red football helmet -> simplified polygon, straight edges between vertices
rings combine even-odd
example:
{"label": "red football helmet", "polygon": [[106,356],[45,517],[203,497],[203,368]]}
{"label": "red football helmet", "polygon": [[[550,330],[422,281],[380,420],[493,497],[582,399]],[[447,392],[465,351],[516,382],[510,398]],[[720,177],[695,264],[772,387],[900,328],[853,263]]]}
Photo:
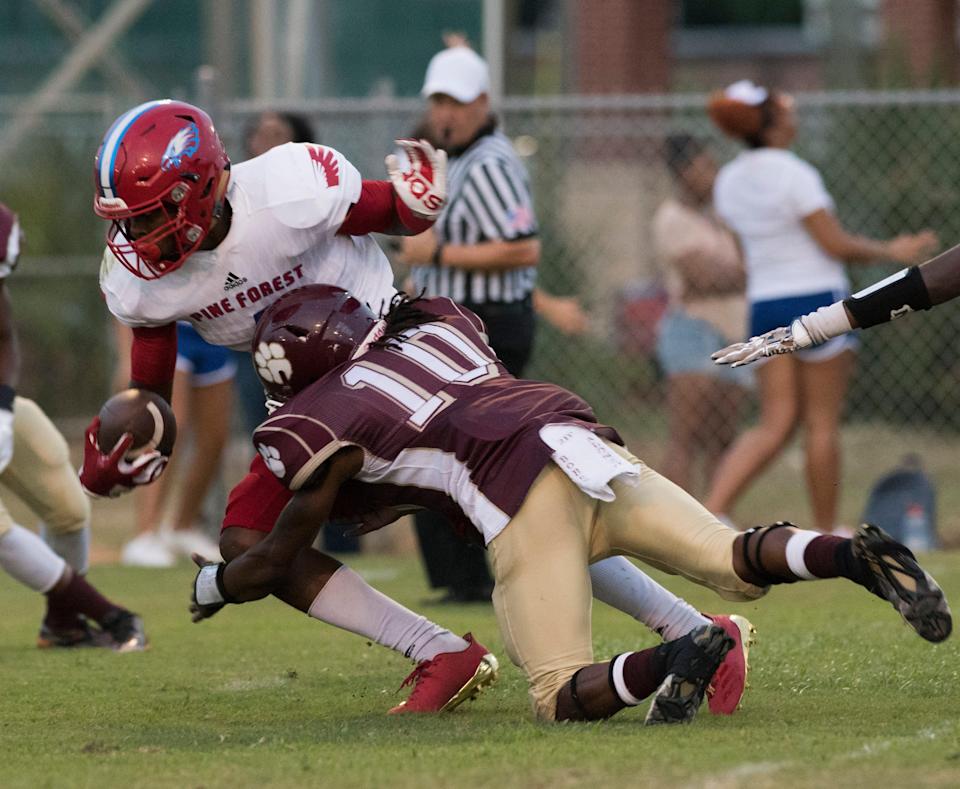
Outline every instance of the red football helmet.
{"label": "red football helmet", "polygon": [[381,334],[383,325],[373,311],[340,287],[314,283],[286,293],[270,306],[259,318],[252,345],[255,367],[269,399],[282,403],[335,367],[349,360],[358,350]]}
{"label": "red football helmet", "polygon": [[[124,266],[137,276],[146,279],[158,278],[178,268],[200,246],[223,207],[223,200],[229,180],[229,159],[209,116],[197,107],[182,102],[164,100],[145,103],[121,115],[107,131],[95,160],[95,177],[97,188],[94,204],[96,215],[112,221],[107,236],[107,245]],[[131,240],[131,219],[143,216],[144,232]],[[148,219],[144,215],[155,213],[157,217]]]}

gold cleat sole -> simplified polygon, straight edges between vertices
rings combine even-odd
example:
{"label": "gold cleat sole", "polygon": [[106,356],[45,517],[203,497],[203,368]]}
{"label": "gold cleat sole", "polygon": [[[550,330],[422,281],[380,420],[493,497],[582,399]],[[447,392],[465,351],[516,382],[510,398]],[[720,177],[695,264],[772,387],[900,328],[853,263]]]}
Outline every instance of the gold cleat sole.
{"label": "gold cleat sole", "polygon": [[[745,690],[750,687],[749,680],[749,654],[750,650],[756,643],[756,628],[747,618],[733,613],[730,618],[740,631],[743,650],[745,669]],[[742,696],[741,701],[737,706],[738,711],[742,706]]]}
{"label": "gold cleat sole", "polygon": [[465,701],[474,699],[486,688],[492,685],[498,677],[499,669],[499,663],[493,654],[488,653],[483,656],[472,678],[441,708],[439,712],[446,712],[454,709]]}

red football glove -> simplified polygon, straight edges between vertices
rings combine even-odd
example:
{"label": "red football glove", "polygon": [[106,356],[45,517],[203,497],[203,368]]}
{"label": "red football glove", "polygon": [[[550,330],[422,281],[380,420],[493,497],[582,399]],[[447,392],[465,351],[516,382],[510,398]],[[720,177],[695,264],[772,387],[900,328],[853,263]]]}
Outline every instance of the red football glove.
{"label": "red football glove", "polygon": [[437,150],[426,140],[401,139],[394,141],[403,151],[407,159],[407,169],[400,170],[400,161],[396,155],[390,154],[385,159],[386,168],[396,193],[403,205],[419,218],[434,222],[443,208],[447,197],[446,168],[447,159],[445,150]]}
{"label": "red football glove", "polygon": [[85,432],[84,461],[79,473],[80,482],[85,492],[92,497],[116,497],[131,490],[136,486],[148,484],[156,480],[163,471],[169,459],[155,449],[141,454],[131,461],[126,460],[125,455],[134,440],[133,434],[125,433],[108,454],[103,454],[100,449],[97,438],[101,421],[98,415],[91,423]]}

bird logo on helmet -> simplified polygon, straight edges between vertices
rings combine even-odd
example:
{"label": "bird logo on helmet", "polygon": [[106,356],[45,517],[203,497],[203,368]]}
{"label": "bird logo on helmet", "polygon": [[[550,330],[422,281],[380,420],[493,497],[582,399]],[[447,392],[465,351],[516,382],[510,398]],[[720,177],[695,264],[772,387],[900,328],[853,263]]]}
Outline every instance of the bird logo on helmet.
{"label": "bird logo on helmet", "polygon": [[193,156],[199,148],[200,135],[196,123],[191,123],[177,132],[168,144],[161,158],[161,169],[168,170],[182,167],[181,160]]}
{"label": "bird logo on helmet", "polygon": [[154,279],[176,270],[200,247],[214,223],[221,216],[229,179],[230,162],[212,121],[202,109],[183,102],[160,100],[139,105],[120,116],[108,129],[95,158],[96,193],[93,210],[111,223],[107,233],[107,245],[121,264],[139,278]]}
{"label": "bird logo on helmet", "polygon": [[371,340],[383,332],[384,322],[369,308],[340,287],[314,283],[285,293],[260,316],[252,343],[252,349],[258,374],[269,400],[283,403],[336,367],[354,358],[367,348]]}

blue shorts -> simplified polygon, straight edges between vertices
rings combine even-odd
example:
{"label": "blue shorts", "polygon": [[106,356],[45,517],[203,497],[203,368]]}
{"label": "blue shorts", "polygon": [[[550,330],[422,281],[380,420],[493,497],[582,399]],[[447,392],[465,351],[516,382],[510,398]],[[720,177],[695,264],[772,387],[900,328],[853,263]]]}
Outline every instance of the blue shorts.
{"label": "blue shorts", "polygon": [[713,352],[728,345],[729,341],[709,322],[691,317],[680,309],[671,309],[664,316],[659,324],[657,344],[657,356],[659,364],[665,375],[690,374],[699,374],[747,387],[752,385],[752,372],[747,368],[734,368],[724,365],[716,365],[710,358]]}
{"label": "blue shorts", "polygon": [[229,348],[212,345],[203,340],[190,323],[177,322],[177,354],[176,369],[191,374],[191,385],[195,387],[204,387],[230,380],[235,376],[237,364]]}
{"label": "blue shorts", "polygon": [[[758,336],[779,327],[788,326],[796,318],[847,297],[849,293],[838,291],[824,291],[813,294],[754,302],[750,308],[750,336]],[[855,350],[859,345],[859,340],[854,334],[848,333],[831,339],[819,346],[800,351],[794,354],[802,360],[810,362],[825,361],[848,349]]]}

